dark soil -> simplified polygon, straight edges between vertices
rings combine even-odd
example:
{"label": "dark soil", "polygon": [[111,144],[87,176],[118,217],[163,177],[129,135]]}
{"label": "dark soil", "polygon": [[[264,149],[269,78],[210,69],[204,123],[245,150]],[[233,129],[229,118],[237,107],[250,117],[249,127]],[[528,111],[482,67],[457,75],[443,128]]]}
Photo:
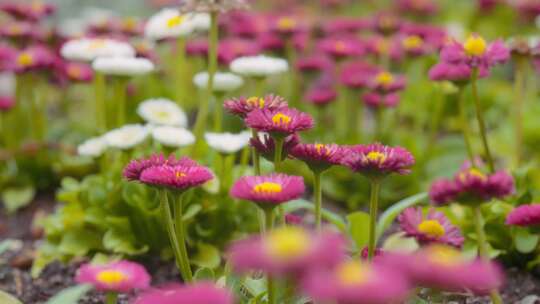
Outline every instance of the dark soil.
{"label": "dark soil", "polygon": [[[86,261],[81,260],[73,261],[68,264],[57,262],[51,264],[44,269],[39,278],[33,280],[30,275],[30,270],[35,248],[38,244],[42,233],[31,224],[36,217],[43,216],[55,208],[53,198],[49,196],[40,196],[37,200],[14,216],[7,216],[4,211],[0,208],[0,241],[7,239],[15,240],[11,248],[0,255],[0,290],[10,293],[19,299],[25,304],[35,304],[44,303],[51,297],[66,287],[73,286],[75,273],[79,266]],[[527,272],[516,269],[507,269],[506,274],[507,278],[506,285],[502,292],[505,304],[540,304],[540,298],[534,300],[534,296],[540,296],[540,279]],[[152,285],[159,285],[164,283],[179,280],[179,275],[173,263],[160,261],[157,257],[151,257],[146,261],[138,261],[144,264],[153,277]],[[450,303],[469,304],[481,304],[490,303],[489,298],[476,298],[455,296]],[[90,292],[78,303],[83,304],[94,304],[103,303],[103,297],[98,292]],[[136,294],[120,295],[119,303],[128,304],[131,299],[135,298]],[[529,296],[530,302],[521,301]]]}

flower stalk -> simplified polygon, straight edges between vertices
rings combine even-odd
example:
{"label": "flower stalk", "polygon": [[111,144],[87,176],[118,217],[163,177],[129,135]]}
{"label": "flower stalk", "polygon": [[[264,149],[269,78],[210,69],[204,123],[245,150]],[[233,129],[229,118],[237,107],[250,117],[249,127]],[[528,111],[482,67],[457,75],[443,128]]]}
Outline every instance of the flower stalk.
{"label": "flower stalk", "polygon": [[314,187],[314,199],[315,213],[315,217],[316,227],[317,231],[320,231],[322,226],[322,195],[321,180],[322,172],[313,171]]}
{"label": "flower stalk", "polygon": [[117,106],[116,111],[117,116],[116,119],[116,123],[117,127],[123,126],[126,122],[126,111],[127,107],[126,92],[127,79],[120,78],[115,80],[114,87],[114,94],[116,106]]}
{"label": "flower stalk", "polygon": [[458,96],[457,94],[458,102],[460,122],[460,125],[464,141],[468,157],[472,165],[474,165],[474,155],[472,147],[470,138],[471,138],[469,125],[467,117],[466,106],[464,96],[464,91],[462,87],[459,87]]}
{"label": "flower stalk", "polygon": [[181,259],[180,259],[183,264],[184,274],[185,275],[184,280],[186,283],[190,283],[193,281],[193,277],[189,261],[189,257],[187,252],[186,243],[186,233],[184,224],[183,219],[183,193],[177,193],[176,202],[174,206],[174,215],[175,229],[176,237],[178,242],[179,254],[181,255]]}
{"label": "flower stalk", "polygon": [[513,110],[514,118],[514,137],[515,141],[514,146],[515,150],[513,154],[514,158],[514,166],[519,167],[521,159],[523,140],[523,108],[525,96],[525,92],[526,88],[525,86],[527,70],[527,62],[525,58],[518,58],[516,62],[515,72],[514,79],[514,106],[513,104],[514,112]]}
{"label": "flower stalk", "polygon": [[380,188],[380,180],[373,178],[371,181],[370,207],[369,239],[368,248],[368,258],[371,262],[374,256],[376,247],[376,227],[378,212],[378,204]]}
{"label": "flower stalk", "polygon": [[471,78],[471,82],[472,94],[476,109],[476,116],[479,127],[480,133],[485,154],[490,172],[492,173],[495,171],[493,158],[490,149],[487,137],[487,133],[484,119],[482,106],[478,97],[477,83],[478,79],[479,72],[478,68],[474,68],[472,74]]}
{"label": "flower stalk", "polygon": [[283,150],[284,140],[284,138],[280,137],[275,137],[274,142],[275,140],[275,145],[274,164],[274,168],[275,172],[281,172],[281,162]]}
{"label": "flower stalk", "polygon": [[95,115],[96,125],[98,133],[103,132],[107,130],[107,125],[105,113],[106,113],[105,92],[105,76],[101,73],[96,71],[94,75],[94,89],[95,111]]}
{"label": "flower stalk", "polygon": [[107,292],[106,295],[106,304],[115,304],[117,303],[118,295],[116,292]]}

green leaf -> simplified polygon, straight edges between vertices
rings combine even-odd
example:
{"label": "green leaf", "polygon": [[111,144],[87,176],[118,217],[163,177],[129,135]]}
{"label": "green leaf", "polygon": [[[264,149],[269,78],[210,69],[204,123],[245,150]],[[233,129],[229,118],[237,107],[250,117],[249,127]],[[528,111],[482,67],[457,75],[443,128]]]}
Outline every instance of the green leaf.
{"label": "green leaf", "polygon": [[136,241],[132,233],[123,229],[116,229],[112,228],[106,232],[103,238],[103,246],[108,250],[115,253],[119,253],[131,255],[135,255],[143,253],[148,250],[148,246],[144,246],[137,248],[135,244]]}
{"label": "green leaf", "polygon": [[[312,203],[305,200],[300,199],[298,200],[294,200],[289,202],[282,205],[285,213],[290,213],[298,210],[305,209],[312,211],[314,211],[314,206]],[[338,215],[327,210],[323,209],[322,212],[322,217],[326,220],[331,223],[338,228],[341,232],[346,233],[347,231],[347,225],[343,219]]]}
{"label": "green leaf", "polygon": [[23,303],[11,295],[7,293],[0,290],[0,303],[5,304],[21,304]]}
{"label": "green leaf", "polygon": [[199,204],[193,204],[189,206],[184,214],[183,214],[182,219],[185,223],[186,222],[193,218],[202,210],[202,206]]}
{"label": "green leaf", "polygon": [[427,193],[423,192],[409,197],[402,200],[393,205],[384,212],[381,215],[378,221],[376,232],[376,238],[379,239],[385,231],[392,223],[397,216],[405,209],[420,203],[428,197]]}
{"label": "green leaf", "polygon": [[99,233],[92,231],[88,229],[80,228],[82,229],[71,230],[66,232],[63,237],[57,249],[62,253],[68,255],[78,256],[82,256],[86,255],[89,251],[93,249],[97,249],[101,248],[101,237]]}
{"label": "green leaf", "polygon": [[532,252],[536,247],[538,243],[540,236],[535,234],[531,234],[527,229],[517,229],[516,233],[514,237],[516,248],[520,253],[524,253],[524,254]]}
{"label": "green leaf", "polygon": [[61,291],[46,302],[46,304],[74,304],[78,303],[79,299],[81,298],[88,292],[93,288],[92,285],[86,284],[78,285],[67,288]]}
{"label": "green leaf", "polygon": [[12,213],[19,209],[28,205],[33,199],[35,195],[35,188],[31,186],[24,187],[12,188],[5,189],[2,193],[1,197],[5,207],[8,213]]}
{"label": "green leaf", "polygon": [[221,261],[220,253],[218,249],[214,246],[209,244],[202,243],[198,243],[197,246],[198,250],[196,255],[191,259],[191,263],[192,263],[200,267],[204,267],[208,268],[213,269],[219,266]]}
{"label": "green leaf", "polygon": [[195,282],[196,281],[214,281],[215,277],[214,271],[212,269],[204,267],[198,269],[197,270],[194,275]]}
{"label": "green leaf", "polygon": [[347,219],[349,224],[349,233],[354,241],[356,245],[358,250],[360,250],[368,243],[369,239],[369,229],[370,215],[362,211],[358,211],[347,215]]}

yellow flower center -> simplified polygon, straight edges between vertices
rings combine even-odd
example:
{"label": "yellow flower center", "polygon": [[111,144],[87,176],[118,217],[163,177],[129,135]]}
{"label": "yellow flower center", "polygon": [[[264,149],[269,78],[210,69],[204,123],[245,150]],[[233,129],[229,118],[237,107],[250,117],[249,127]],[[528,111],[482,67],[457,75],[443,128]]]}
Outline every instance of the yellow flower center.
{"label": "yellow flower center", "polygon": [[473,35],[468,38],[464,44],[464,48],[467,55],[472,56],[481,56],[485,53],[487,48],[487,44],[485,40],[481,37],[479,36]]}
{"label": "yellow flower center", "polygon": [[180,179],[187,176],[184,172],[177,171],[176,173],[175,171],[175,175],[176,179]]}
{"label": "yellow flower center", "polygon": [[17,63],[21,66],[26,67],[31,65],[34,63],[34,59],[32,55],[28,53],[21,53],[18,57],[17,59]]}
{"label": "yellow flower center", "polygon": [[272,122],[276,125],[288,125],[291,121],[291,117],[286,115],[282,113],[276,113],[272,118]]}
{"label": "yellow flower center", "polygon": [[345,51],[346,49],[346,44],[342,41],[337,41],[334,46],[335,50],[341,52]]}
{"label": "yellow flower center", "polygon": [[324,150],[324,154],[328,155],[330,152],[326,147],[324,144],[315,144],[315,148],[317,152],[319,155],[323,154],[323,148]]}
{"label": "yellow flower center", "polygon": [[127,276],[123,273],[119,271],[115,270],[105,270],[98,273],[96,279],[100,282],[106,284],[117,284],[127,279]]}
{"label": "yellow flower center", "polygon": [[385,40],[379,40],[375,42],[375,47],[378,53],[383,54],[384,54],[388,53],[389,47],[389,43]]}
{"label": "yellow flower center", "polygon": [[264,182],[258,184],[253,187],[253,191],[257,193],[279,193],[282,191],[282,187],[279,183],[269,182]]}
{"label": "yellow flower center", "polygon": [[285,261],[298,258],[306,255],[309,251],[311,247],[311,242],[309,234],[301,228],[289,226],[278,228],[269,233],[265,240],[265,249],[269,256],[280,261]]}
{"label": "yellow flower center", "polygon": [[159,110],[155,112],[155,114],[158,118],[162,119],[166,119],[170,116],[169,112],[163,110]]}
{"label": "yellow flower center", "polygon": [[376,77],[376,82],[381,85],[386,86],[391,85],[394,80],[394,79],[393,75],[387,72],[380,72]]}
{"label": "yellow flower center", "polygon": [[259,107],[260,109],[264,108],[265,104],[265,102],[264,98],[254,96],[252,97],[251,97],[246,100],[247,104],[255,107]]}
{"label": "yellow flower center", "polygon": [[366,264],[359,261],[347,261],[338,266],[336,270],[336,276],[340,284],[346,286],[351,286],[360,285],[364,283],[369,280],[369,276],[370,272],[369,268]]}
{"label": "yellow flower center", "polygon": [[402,42],[403,47],[406,49],[416,49],[422,46],[423,42],[423,40],[421,37],[414,35],[413,35],[405,38]]}
{"label": "yellow flower center", "polygon": [[76,79],[81,77],[82,76],[82,72],[80,68],[77,66],[72,66],[74,65],[70,66],[69,66],[67,70],[67,74],[71,77]]}
{"label": "yellow flower center", "polygon": [[277,23],[277,27],[282,30],[290,30],[295,28],[297,23],[296,22],[293,18],[289,17],[282,17],[284,18],[280,18]]}
{"label": "yellow flower center", "polygon": [[379,163],[383,163],[386,160],[387,156],[383,153],[376,151],[370,151],[366,156],[367,159],[371,161]]}
{"label": "yellow flower center", "polygon": [[427,250],[428,259],[430,262],[444,266],[453,266],[458,265],[464,261],[459,251],[449,246],[443,245],[431,245]]}
{"label": "yellow flower center", "polygon": [[136,28],[137,22],[138,21],[134,18],[132,18],[128,17],[123,20],[123,27],[128,30],[132,30]]}
{"label": "yellow flower center", "polygon": [[179,26],[184,20],[185,19],[183,16],[179,15],[172,17],[168,19],[166,24],[168,29],[173,28]]}
{"label": "yellow flower center", "polygon": [[438,221],[434,220],[423,220],[417,227],[418,230],[422,233],[432,237],[439,238],[445,235],[445,229]]}
{"label": "yellow flower center", "polygon": [[468,171],[464,172],[463,172],[459,175],[459,179],[464,182],[467,178],[467,176],[471,176],[476,177],[483,181],[485,181],[487,178],[485,174],[484,174],[479,170],[475,168],[470,168]]}

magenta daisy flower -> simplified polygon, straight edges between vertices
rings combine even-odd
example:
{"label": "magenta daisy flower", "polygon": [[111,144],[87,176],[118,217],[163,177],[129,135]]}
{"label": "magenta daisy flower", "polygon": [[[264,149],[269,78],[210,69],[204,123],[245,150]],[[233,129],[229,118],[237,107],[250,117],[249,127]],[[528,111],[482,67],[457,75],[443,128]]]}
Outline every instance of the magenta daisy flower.
{"label": "magenta daisy flower", "polygon": [[[344,239],[338,234],[331,232],[326,232],[314,234],[298,226],[284,226],[273,230],[262,236],[239,241],[233,244],[228,252],[229,260],[237,272],[245,272],[253,270],[260,270],[273,275],[298,275],[306,272],[312,269],[327,268],[335,265],[344,258],[346,248]],[[332,251],[327,249],[332,247]]]}
{"label": "magenta daisy flower", "polygon": [[15,98],[8,96],[0,96],[0,112],[6,112],[13,108],[15,104]]}
{"label": "magenta daisy flower", "polygon": [[471,292],[478,295],[487,295],[492,290],[498,289],[503,284],[503,276],[499,268],[495,263],[479,260],[470,261],[465,258],[460,251],[452,247],[438,244],[425,247],[419,251],[411,255],[397,254],[385,254],[380,260],[382,263],[400,271],[406,275],[414,285],[431,288],[444,291],[457,292]]}
{"label": "magenta daisy flower", "polygon": [[335,101],[338,95],[337,91],[336,91],[332,85],[317,84],[317,83],[309,89],[306,93],[304,98],[310,103],[316,106],[322,107],[327,105]]}
{"label": "magenta daisy flower", "polygon": [[505,46],[503,40],[497,40],[489,45],[480,35],[473,34],[462,44],[456,41],[452,41],[446,44],[441,51],[441,61],[453,64],[466,64],[472,68],[483,68],[488,71],[492,66],[506,62],[509,58],[510,54],[509,50]]}
{"label": "magenta daisy flower", "polygon": [[135,301],[134,304],[217,304],[233,304],[234,300],[233,296],[227,289],[220,288],[209,282],[200,282],[190,285],[183,285],[173,284],[159,288],[151,289],[142,293]]}
{"label": "magenta daisy flower", "polygon": [[317,303],[333,303],[342,304],[359,303],[374,304],[401,303],[407,298],[409,291],[409,286],[405,276],[396,271],[377,263],[369,263],[358,260],[350,260],[348,261],[343,261],[331,270],[313,272],[309,275],[304,277],[302,284],[304,291],[308,295]]}
{"label": "magenta daisy flower", "polygon": [[318,43],[317,48],[322,52],[333,57],[338,60],[348,57],[354,57],[363,55],[365,52],[365,48],[364,43],[357,38],[353,36],[343,37],[337,38],[333,37],[321,39]]}
{"label": "magenta daisy flower", "polygon": [[349,148],[349,155],[342,161],[352,170],[371,177],[378,177],[387,175],[391,173],[406,174],[410,173],[410,167],[415,164],[415,160],[411,153],[405,149],[400,147],[395,147],[385,146],[379,143],[353,146]]}
{"label": "magenta daisy flower", "polygon": [[508,214],[506,218],[506,225],[525,226],[535,226],[540,225],[540,204],[530,204],[528,205],[522,205],[517,207]]}
{"label": "magenta daisy flower", "polygon": [[371,79],[376,75],[382,71],[379,67],[370,64],[363,61],[354,61],[356,62],[348,63],[342,67],[340,74],[340,82],[348,87],[353,88],[363,88],[367,87],[370,83]]}
{"label": "magenta daisy flower", "polygon": [[51,68],[54,63],[54,55],[50,50],[45,47],[41,46],[32,46],[21,51],[17,54],[15,60],[11,64],[11,69],[17,73],[21,73],[31,71],[35,71],[37,70]]}
{"label": "magenta daisy flower", "polygon": [[327,169],[333,165],[341,165],[348,151],[348,150],[336,144],[322,144],[318,143],[314,144],[306,144],[300,143],[290,150],[290,155],[297,159],[301,160],[307,164],[313,171],[321,172]]}
{"label": "magenta daisy flower", "polygon": [[189,188],[201,185],[212,179],[213,175],[208,168],[201,166],[189,166],[177,165],[173,166],[169,165],[163,165],[159,166],[153,166],[146,169],[140,174],[140,181],[146,184],[159,187],[163,187],[175,190],[183,191]]}
{"label": "magenta daisy flower", "polygon": [[272,175],[260,176],[244,176],[237,180],[231,189],[230,193],[232,197],[239,199],[247,200],[256,203],[264,209],[268,207],[272,208],[276,205],[300,198],[303,194],[305,189],[303,178],[299,176],[291,176],[283,174],[270,174]]}
{"label": "magenta daisy flower", "polygon": [[248,127],[271,134],[273,136],[284,137],[293,133],[310,129],[313,127],[314,123],[313,118],[308,114],[297,110],[293,108],[282,108],[280,109],[258,109],[251,112],[246,117],[245,122]]}
{"label": "magenta daisy flower", "polygon": [[395,93],[387,93],[368,92],[361,97],[363,101],[368,107],[373,108],[392,108],[397,106],[400,100],[399,95]]}
{"label": "magenta daisy flower", "polygon": [[333,63],[331,59],[327,56],[323,54],[316,54],[312,55],[309,55],[298,59],[295,64],[296,69],[301,72],[308,73],[312,73],[331,70],[333,67]]}
{"label": "magenta daisy flower", "polygon": [[275,110],[280,109],[287,108],[287,101],[283,98],[279,96],[273,95],[268,95],[263,98],[259,97],[253,97],[247,98],[241,97],[237,99],[235,98],[228,100],[224,101],[224,106],[225,110],[234,115],[244,118],[251,112],[257,109],[264,109]]}
{"label": "magenta daisy flower", "polygon": [[415,208],[411,207],[406,209],[399,215],[398,220],[401,228],[409,237],[413,237],[421,244],[440,243],[449,245],[460,248],[465,240],[456,226],[452,225],[448,218],[441,212],[431,209],[426,216],[423,215],[422,208]]}
{"label": "magenta daisy flower", "polygon": [[369,86],[373,91],[388,93],[397,91],[402,90],[405,86],[406,82],[404,77],[400,75],[395,75],[388,72],[383,71],[373,75],[374,76],[370,79]]}
{"label": "magenta daisy flower", "polygon": [[183,157],[179,159],[173,154],[166,158],[163,154],[154,154],[148,157],[136,159],[130,161],[124,169],[123,174],[124,178],[130,181],[135,181],[139,180],[142,172],[147,169],[151,167],[166,166],[164,165],[173,166],[197,166],[196,162],[187,157]]}
{"label": "magenta daisy flower", "polygon": [[[250,139],[250,145],[256,149],[260,154],[261,156],[270,161],[274,161],[275,151],[275,143],[273,139],[269,134],[263,133],[258,133],[258,137]],[[299,136],[295,133],[285,137],[282,150],[282,156],[281,161],[287,158],[291,149],[297,145],[300,141]]]}
{"label": "magenta daisy flower", "polygon": [[150,280],[150,276],[147,272],[144,267],[139,264],[127,261],[119,261],[103,265],[83,264],[78,270],[75,280],[81,284],[91,284],[98,290],[102,291],[121,292],[125,293],[135,289],[144,289],[149,287]]}

